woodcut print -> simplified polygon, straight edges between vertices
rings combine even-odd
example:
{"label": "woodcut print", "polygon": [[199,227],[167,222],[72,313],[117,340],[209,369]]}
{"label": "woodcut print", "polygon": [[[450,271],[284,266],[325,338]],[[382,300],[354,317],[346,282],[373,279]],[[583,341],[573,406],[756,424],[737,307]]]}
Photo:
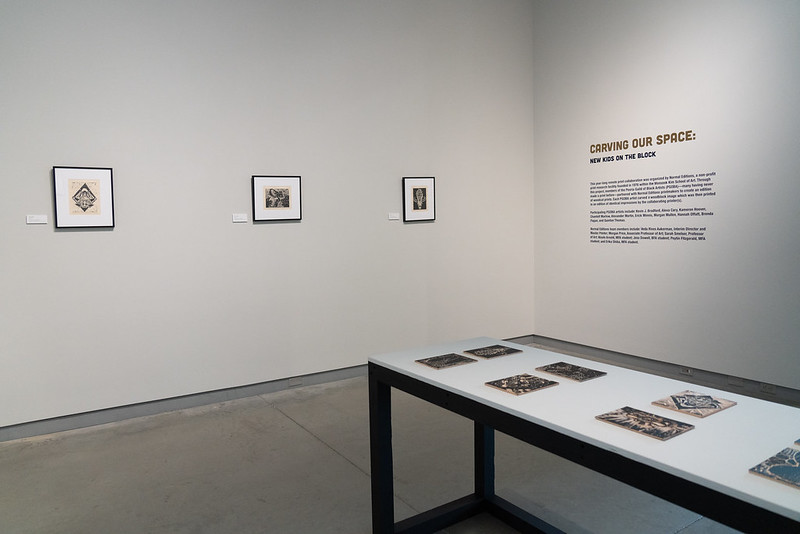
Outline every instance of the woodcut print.
{"label": "woodcut print", "polygon": [[467,350],[464,352],[484,358],[491,358],[515,353],[523,351],[518,349],[500,345],[493,345],[475,349]]}
{"label": "woodcut print", "polygon": [[272,187],[264,188],[264,209],[287,209],[291,208],[291,187],[287,186],[278,186]]}
{"label": "woodcut print", "polygon": [[527,374],[521,374],[501,379],[488,382],[485,385],[516,395],[520,395],[557,385],[559,383],[553,381]]}
{"label": "woodcut print", "polygon": [[478,361],[455,353],[446,354],[417,360],[414,361],[436,369],[443,369],[464,364],[477,362]]}
{"label": "woodcut print", "polygon": [[99,200],[100,192],[100,182],[97,180],[78,180],[70,179],[68,182],[68,193],[71,199],[69,206],[69,215],[100,215],[100,204]]}
{"label": "woodcut print", "polygon": [[730,407],[736,405],[736,402],[707,395],[687,390],[669,397],[652,402],[652,404],[697,417],[705,417]]}
{"label": "woodcut print", "polygon": [[751,472],[794,487],[800,489],[800,450],[790,448],[786,448],[775,455],[767,459],[749,470]]}
{"label": "woodcut print", "polygon": [[542,371],[576,381],[581,382],[606,375],[607,373],[563,362],[556,363],[536,368],[536,370]]}
{"label": "woodcut print", "polygon": [[413,211],[422,211],[427,210],[427,187],[423,186],[412,186]]}
{"label": "woodcut print", "polygon": [[596,416],[597,419],[606,422],[661,440],[666,440],[686,432],[694,428],[691,424],[681,422],[663,417],[627,406],[617,410]]}

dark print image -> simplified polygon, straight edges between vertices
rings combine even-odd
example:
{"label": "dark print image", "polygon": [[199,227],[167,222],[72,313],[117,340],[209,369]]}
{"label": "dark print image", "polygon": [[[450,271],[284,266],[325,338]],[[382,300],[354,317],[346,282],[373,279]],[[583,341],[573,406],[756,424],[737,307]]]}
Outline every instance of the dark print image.
{"label": "dark print image", "polygon": [[606,375],[607,373],[563,362],[560,362],[536,368],[536,370],[542,371],[576,381],[581,382]]}
{"label": "dark print image", "polygon": [[96,180],[69,180],[68,184],[70,196],[72,201],[69,211],[70,215],[96,215],[100,214],[100,204],[99,199],[100,183]]}
{"label": "dark print image", "polygon": [[663,417],[626,406],[617,410],[596,416],[597,419],[661,440],[666,440],[688,431],[695,427],[690,424],[681,422]]}
{"label": "dark print image", "polygon": [[455,353],[451,353],[418,360],[415,361],[436,369],[441,369],[475,362],[478,361]]}
{"label": "dark print image", "polygon": [[427,187],[413,187],[413,210],[417,211],[420,210],[427,210]]}
{"label": "dark print image", "polygon": [[486,382],[486,385],[515,395],[520,395],[528,393],[553,386],[558,385],[558,382],[553,381],[527,374],[521,374],[493,381]]}
{"label": "dark print image", "polygon": [[72,197],[73,200],[76,206],[85,212],[93,206],[98,198],[93,194],[87,183],[84,183]]}
{"label": "dark print image", "polygon": [[521,352],[523,352],[519,349],[513,348],[500,345],[493,345],[465,351],[466,353],[485,358],[490,358]]}
{"label": "dark print image", "polygon": [[775,455],[762,462],[748,471],[786,484],[800,489],[800,450],[790,448],[786,448]]}
{"label": "dark print image", "polygon": [[266,190],[265,199],[265,208],[269,209],[280,208],[290,208],[290,187],[273,187]]}
{"label": "dark print image", "polygon": [[736,402],[690,391],[683,391],[683,392],[652,402],[653,405],[659,406],[698,417],[702,418],[730,407],[736,405]]}

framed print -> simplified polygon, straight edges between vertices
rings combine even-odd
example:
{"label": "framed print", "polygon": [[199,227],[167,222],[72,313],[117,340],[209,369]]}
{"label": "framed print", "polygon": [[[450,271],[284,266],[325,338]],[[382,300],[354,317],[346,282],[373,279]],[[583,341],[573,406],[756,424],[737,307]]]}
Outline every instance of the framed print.
{"label": "framed print", "polygon": [[435,220],[435,189],[433,177],[403,177],[403,210],[404,222],[427,221]]}
{"label": "framed print", "polygon": [[76,167],[53,166],[55,209],[55,228],[91,228],[114,227],[115,223],[114,214],[112,168]]}
{"label": "framed print", "polygon": [[302,215],[301,204],[301,176],[257,176],[253,175],[252,180],[253,212],[253,221],[271,221],[300,220]]}

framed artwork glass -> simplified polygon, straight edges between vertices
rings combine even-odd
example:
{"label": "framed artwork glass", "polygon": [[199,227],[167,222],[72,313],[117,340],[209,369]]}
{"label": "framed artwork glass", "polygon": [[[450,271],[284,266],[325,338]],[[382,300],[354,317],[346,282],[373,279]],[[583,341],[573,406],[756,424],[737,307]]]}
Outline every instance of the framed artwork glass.
{"label": "framed artwork glass", "polygon": [[108,168],[53,166],[55,209],[55,228],[92,228],[115,227],[112,169]]}
{"label": "framed artwork glass", "polygon": [[301,201],[301,176],[259,176],[253,175],[252,180],[253,221],[268,221],[301,220],[302,216]]}
{"label": "framed artwork glass", "polygon": [[435,220],[435,179],[432,177],[403,177],[403,212],[404,222],[427,221]]}

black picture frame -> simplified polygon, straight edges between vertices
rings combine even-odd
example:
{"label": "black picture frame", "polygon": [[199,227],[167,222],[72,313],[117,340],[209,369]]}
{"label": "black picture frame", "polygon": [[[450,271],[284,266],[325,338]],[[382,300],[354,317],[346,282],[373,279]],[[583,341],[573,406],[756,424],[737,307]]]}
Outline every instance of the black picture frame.
{"label": "black picture frame", "polygon": [[435,177],[405,177],[402,179],[403,189],[403,218],[404,222],[434,221],[436,217]]}
{"label": "black picture frame", "polygon": [[283,221],[302,220],[301,176],[252,175],[252,194],[253,222],[276,221]]}
{"label": "black picture frame", "polygon": [[88,167],[54,166],[52,171],[54,199],[55,228],[113,228],[115,224],[114,197],[113,188],[113,169],[106,167]]}

